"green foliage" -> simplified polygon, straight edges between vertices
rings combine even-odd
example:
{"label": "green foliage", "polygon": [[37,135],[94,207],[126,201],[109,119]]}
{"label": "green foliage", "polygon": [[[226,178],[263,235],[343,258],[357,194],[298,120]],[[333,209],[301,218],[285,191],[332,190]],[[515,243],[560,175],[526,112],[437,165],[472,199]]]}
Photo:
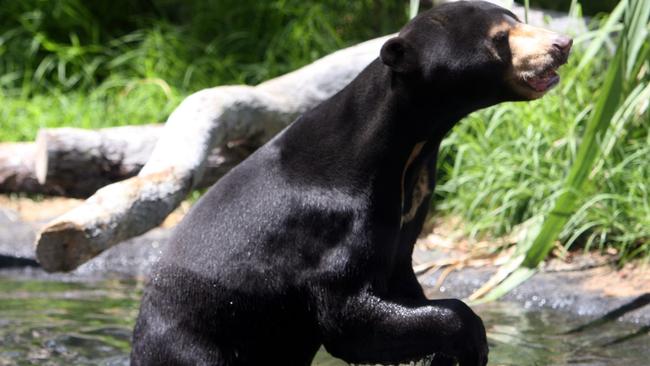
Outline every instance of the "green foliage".
{"label": "green foliage", "polygon": [[396,30],[405,20],[406,5],[385,5],[372,1],[348,1],[308,2],[293,0],[279,0],[255,2],[230,0],[208,1],[173,1],[165,0],[138,2],[128,0],[94,1],[70,0],[27,0],[9,3],[0,8],[0,30],[1,58],[0,75],[4,76],[3,88],[27,84],[30,92],[42,92],[49,87],[61,87],[67,90],[96,85],[112,78],[160,78],[172,86],[190,90],[220,84],[239,82],[256,83],[300,66],[348,43]]}
{"label": "green foliage", "polygon": [[[544,218],[531,227],[535,234],[519,242],[518,249],[512,260],[518,267],[507,266],[508,270],[500,271],[488,287],[500,282],[502,283],[485,296],[488,300],[496,299],[530,277],[554,247],[556,239],[563,232],[572,234],[568,244],[580,235],[586,233],[592,235],[589,241],[593,242],[593,233],[597,232],[601,241],[617,239],[623,258],[650,253],[650,233],[648,229],[650,222],[650,197],[647,192],[648,170],[647,155],[648,125],[647,103],[650,95],[649,48],[648,30],[650,26],[650,3],[643,0],[622,0],[619,7],[624,8],[623,27],[615,53],[607,69],[592,111],[585,116],[586,122],[575,156],[563,182],[559,187],[551,211],[539,212]],[[612,161],[611,152],[618,146],[624,146],[627,142],[624,136],[612,137],[611,129],[621,131],[618,124],[626,124],[635,119],[643,123],[635,133],[637,137],[641,134],[644,147],[637,145],[640,154],[637,169],[630,163],[636,154],[625,156],[618,154],[623,161]],[[603,193],[609,185],[610,172],[602,169],[603,165],[595,165],[598,159],[604,159],[619,166],[623,164],[625,172],[618,168],[615,173],[624,173],[626,178],[619,183],[624,186],[630,183],[635,184],[626,191],[614,186],[616,191]],[[608,212],[603,221],[591,220],[582,221],[589,216],[589,211],[595,211],[609,202],[618,207],[627,206],[627,213],[634,213],[632,217],[626,217],[616,210]],[[593,188],[599,183],[606,183],[590,195],[585,191],[589,188]],[[602,156],[602,152],[609,152],[610,156]],[[572,83],[576,88],[580,83]],[[632,226],[638,231],[631,231]],[[605,33],[612,29],[604,29]]]}
{"label": "green foliage", "polygon": [[39,127],[67,127],[96,128],[112,126],[153,123],[164,121],[183,98],[177,92],[165,93],[167,89],[154,82],[134,82],[122,88],[99,88],[86,92],[82,91],[62,92],[56,90],[26,98],[18,97],[0,93],[0,141],[20,141],[33,140]]}
{"label": "green foliage", "polygon": [[242,83],[254,84],[297,68],[346,45],[396,31],[407,19],[407,3],[392,2],[332,0],[325,2],[308,2],[297,0],[242,1],[229,0],[147,1],[115,0],[23,0],[3,2],[0,11],[0,140],[27,140],[33,138],[38,127],[74,126],[93,127],[163,121],[173,106],[185,95],[202,88],[225,84]]}

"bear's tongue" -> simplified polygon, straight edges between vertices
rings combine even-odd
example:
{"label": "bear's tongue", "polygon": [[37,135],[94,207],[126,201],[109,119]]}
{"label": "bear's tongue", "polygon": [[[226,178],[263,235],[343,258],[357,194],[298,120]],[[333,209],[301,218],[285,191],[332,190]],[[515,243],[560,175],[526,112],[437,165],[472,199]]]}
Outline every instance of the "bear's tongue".
{"label": "bear's tongue", "polygon": [[559,76],[554,69],[549,69],[541,74],[525,81],[535,90],[539,92],[543,92],[549,89],[555,85],[559,82]]}

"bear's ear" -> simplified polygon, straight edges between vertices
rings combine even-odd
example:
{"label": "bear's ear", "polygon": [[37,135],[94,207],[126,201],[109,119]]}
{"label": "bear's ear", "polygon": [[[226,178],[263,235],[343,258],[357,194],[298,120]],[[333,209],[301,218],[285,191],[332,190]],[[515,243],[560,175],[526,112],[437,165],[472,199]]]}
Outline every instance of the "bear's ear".
{"label": "bear's ear", "polygon": [[398,36],[390,39],[382,46],[380,53],[380,57],[383,63],[389,67],[394,71],[398,73],[411,73],[417,70],[417,55],[414,48],[409,43],[407,40]]}

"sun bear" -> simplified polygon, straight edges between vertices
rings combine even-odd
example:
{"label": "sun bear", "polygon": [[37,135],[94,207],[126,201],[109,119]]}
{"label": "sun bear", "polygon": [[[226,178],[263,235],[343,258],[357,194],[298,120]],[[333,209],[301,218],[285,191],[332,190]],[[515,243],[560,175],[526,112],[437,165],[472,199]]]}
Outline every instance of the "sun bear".
{"label": "sun bear", "polygon": [[555,70],[567,60],[572,39],[524,24],[508,10],[486,2],[455,2],[439,6],[415,16],[396,36],[385,43],[378,56],[343,90],[303,115],[220,180],[199,200],[175,231],[146,288],[134,333],[131,365],[309,365],[321,345],[333,355],[351,363],[387,364],[421,359],[434,353],[433,365],[486,366],[488,349],[483,321],[459,299],[427,300],[412,270],[411,255],[426,216],[435,182],[436,157],[441,140],[460,119],[474,111],[503,102],[538,99],[560,80]]}

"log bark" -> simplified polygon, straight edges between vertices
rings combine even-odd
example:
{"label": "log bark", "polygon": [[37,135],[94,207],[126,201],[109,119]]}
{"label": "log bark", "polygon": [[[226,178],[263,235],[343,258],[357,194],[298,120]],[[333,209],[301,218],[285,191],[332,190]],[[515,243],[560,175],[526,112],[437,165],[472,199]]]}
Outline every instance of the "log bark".
{"label": "log bark", "polygon": [[97,189],[122,179],[136,175],[149,157],[160,133],[160,128],[153,125],[147,126],[128,126],[97,130],[88,130],[71,128],[49,129],[40,130],[36,139],[35,173],[39,183],[43,185],[55,185],[66,188],[66,195],[81,198],[87,197],[94,193]]}
{"label": "log bark", "polygon": [[15,193],[38,194],[59,196],[60,195],[67,196],[67,187],[59,185],[55,183],[46,184],[42,184],[38,181],[35,170],[36,146],[34,143],[0,143],[0,193]]}
{"label": "log bark", "polygon": [[[69,128],[40,130],[36,143],[0,143],[0,193],[15,193],[38,194],[79,198],[87,198],[103,186],[135,176],[146,163],[163,129],[163,125],[149,125],[109,128],[95,131]],[[211,185],[258,148],[260,144],[254,140],[230,141],[226,146],[213,149],[207,158],[205,172],[195,188],[204,188]]]}
{"label": "log bark", "polygon": [[[151,155],[155,145],[164,129],[163,125],[141,125],[89,130],[70,128],[44,129],[38,132],[33,154],[29,159],[33,166],[32,182],[44,188],[56,188],[55,194],[78,198],[87,198],[103,186],[137,175]],[[212,184],[229,170],[244,159],[259,146],[252,141],[229,142],[225,147],[213,149],[206,162],[206,172],[197,186],[199,188],[206,187]]]}
{"label": "log bark", "polygon": [[29,193],[46,193],[41,191],[41,186],[36,178],[33,164],[35,153],[35,146],[30,143],[4,143],[0,145],[0,193],[22,192]]}
{"label": "log bark", "polygon": [[121,241],[143,233],[161,223],[164,219],[204,177],[209,153],[213,148],[225,146],[228,141],[236,141],[253,137],[260,142],[266,142],[301,113],[326,99],[344,87],[379,54],[379,49],[388,37],[382,37],[336,52],[298,70],[256,86],[226,86],[202,90],[186,98],[170,116],[150,158],[137,176],[101,188],[82,205],[58,218],[44,227],[37,238],[36,256],[46,271],[69,271]]}

